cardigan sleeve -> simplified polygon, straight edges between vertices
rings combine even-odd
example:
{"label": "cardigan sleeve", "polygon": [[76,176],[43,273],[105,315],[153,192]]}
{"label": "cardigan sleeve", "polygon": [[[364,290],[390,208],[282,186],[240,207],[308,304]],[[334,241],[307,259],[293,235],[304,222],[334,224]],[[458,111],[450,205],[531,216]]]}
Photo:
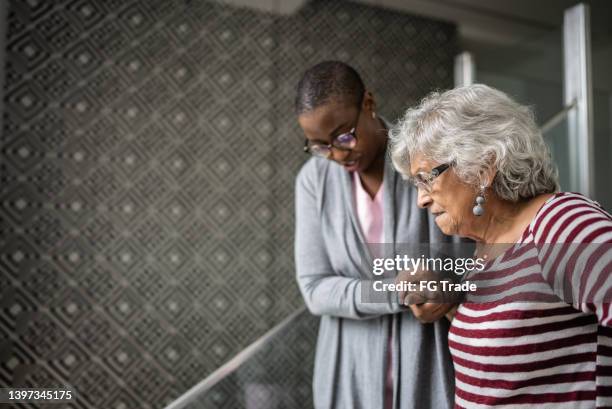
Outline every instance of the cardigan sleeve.
{"label": "cardigan sleeve", "polygon": [[357,278],[341,276],[334,271],[328,256],[328,251],[322,234],[320,209],[317,202],[316,185],[318,175],[316,171],[315,163],[311,162],[304,166],[298,175],[296,182],[296,205],[295,256],[297,282],[307,307],[313,315],[327,315],[355,319],[366,319],[401,311],[405,308],[396,301],[390,292],[382,302],[361,302],[362,285],[371,285],[372,281]]}

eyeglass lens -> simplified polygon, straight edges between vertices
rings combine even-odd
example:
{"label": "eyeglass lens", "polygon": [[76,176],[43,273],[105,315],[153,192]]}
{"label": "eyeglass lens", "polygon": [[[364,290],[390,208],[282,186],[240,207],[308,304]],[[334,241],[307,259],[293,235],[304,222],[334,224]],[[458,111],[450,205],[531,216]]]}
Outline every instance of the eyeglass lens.
{"label": "eyeglass lens", "polygon": [[308,149],[311,154],[318,156],[325,157],[329,157],[331,151],[331,147],[348,150],[353,149],[356,145],[357,141],[353,133],[353,131],[346,133],[342,134],[334,138],[332,145],[328,145],[319,143],[308,143]]}

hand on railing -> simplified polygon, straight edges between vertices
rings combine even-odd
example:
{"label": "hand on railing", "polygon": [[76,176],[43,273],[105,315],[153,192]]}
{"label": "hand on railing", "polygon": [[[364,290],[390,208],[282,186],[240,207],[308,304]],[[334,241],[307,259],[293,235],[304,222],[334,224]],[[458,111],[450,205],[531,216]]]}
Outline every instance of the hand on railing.
{"label": "hand on railing", "polygon": [[[401,271],[396,278],[396,283],[405,283],[406,287],[411,286],[414,291],[400,291],[398,295],[400,303],[410,308],[416,319],[423,323],[430,323],[439,320],[452,310],[453,317],[456,304],[453,298],[439,286],[434,284],[438,283],[439,279],[434,273],[426,271],[419,271],[415,273],[407,271]],[[452,318],[447,317],[450,321]]]}

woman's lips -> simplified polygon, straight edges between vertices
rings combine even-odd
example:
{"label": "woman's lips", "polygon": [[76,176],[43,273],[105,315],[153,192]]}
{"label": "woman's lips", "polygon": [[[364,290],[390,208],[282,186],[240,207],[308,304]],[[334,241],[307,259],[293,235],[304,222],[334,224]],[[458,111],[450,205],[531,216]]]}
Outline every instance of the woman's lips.
{"label": "woman's lips", "polygon": [[437,212],[439,213],[434,213],[435,219],[436,220],[446,212]]}
{"label": "woman's lips", "polygon": [[343,162],[342,165],[346,170],[351,171],[356,171],[358,167],[359,162],[358,160],[355,160],[351,161]]}

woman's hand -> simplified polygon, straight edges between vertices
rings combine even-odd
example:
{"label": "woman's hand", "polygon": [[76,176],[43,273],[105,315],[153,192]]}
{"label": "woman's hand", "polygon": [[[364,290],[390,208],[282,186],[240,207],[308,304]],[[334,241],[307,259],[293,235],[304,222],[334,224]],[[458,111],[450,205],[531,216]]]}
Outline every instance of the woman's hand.
{"label": "woman's hand", "polygon": [[[423,323],[430,323],[438,320],[442,318],[446,315],[450,322],[456,310],[456,303],[445,302],[445,295],[441,290],[437,291],[426,291],[403,291],[399,293],[399,299],[401,303],[410,308],[416,318]],[[425,281],[435,280],[435,275],[429,272],[424,271],[420,271],[415,274],[407,271],[401,271],[396,278],[396,283],[404,282],[409,283],[415,283],[416,288],[420,288],[418,282]]]}
{"label": "woman's hand", "polygon": [[457,311],[459,306],[458,305],[454,305],[445,315],[449,322],[452,322]]}
{"label": "woman's hand", "polygon": [[[422,304],[410,304],[409,307],[412,310],[414,317],[422,323],[429,323],[434,322],[440,319],[445,316],[452,311],[453,317],[456,310],[456,305],[451,303],[442,303],[444,304],[427,302]],[[449,321],[453,319],[450,317]]]}

